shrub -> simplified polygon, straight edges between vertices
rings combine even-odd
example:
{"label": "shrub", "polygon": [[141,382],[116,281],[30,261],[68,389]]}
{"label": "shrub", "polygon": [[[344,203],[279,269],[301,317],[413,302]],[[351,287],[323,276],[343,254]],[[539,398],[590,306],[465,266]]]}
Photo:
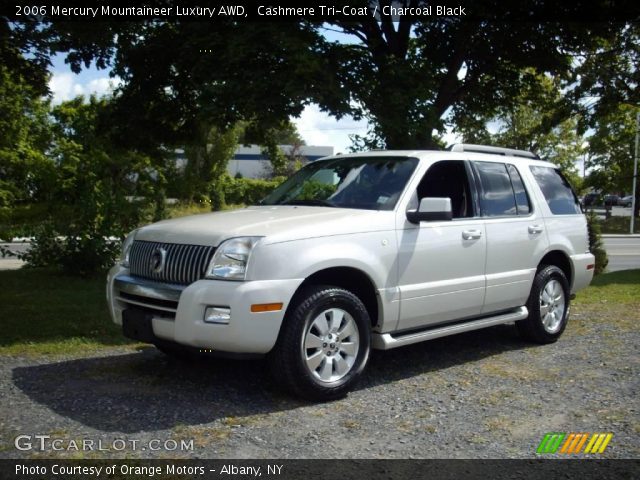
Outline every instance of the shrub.
{"label": "shrub", "polygon": [[601,235],[601,227],[597,215],[592,211],[587,212],[587,223],[589,242],[589,248],[591,252],[595,257],[595,267],[594,274],[597,275],[604,272],[608,264],[608,259],[606,251],[603,246]]}
{"label": "shrub", "polygon": [[223,184],[225,202],[228,204],[238,204],[253,205],[258,204],[261,200],[275,189],[282,181],[282,177],[277,177],[272,180],[255,179],[247,178],[229,178],[228,176]]}

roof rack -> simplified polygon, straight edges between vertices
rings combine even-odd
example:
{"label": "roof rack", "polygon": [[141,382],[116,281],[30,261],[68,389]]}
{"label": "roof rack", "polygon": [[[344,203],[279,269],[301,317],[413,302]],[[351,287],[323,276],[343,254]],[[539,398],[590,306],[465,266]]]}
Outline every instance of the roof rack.
{"label": "roof rack", "polygon": [[484,145],[470,144],[459,143],[450,145],[447,149],[453,152],[468,152],[499,155],[519,157],[534,159],[541,159],[538,155],[528,151]]}

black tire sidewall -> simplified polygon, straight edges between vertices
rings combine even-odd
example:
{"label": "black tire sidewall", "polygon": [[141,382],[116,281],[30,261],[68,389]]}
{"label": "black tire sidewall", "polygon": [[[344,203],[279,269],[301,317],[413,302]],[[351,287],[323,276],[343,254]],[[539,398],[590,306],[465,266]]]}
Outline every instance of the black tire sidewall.
{"label": "black tire sidewall", "polygon": [[[369,321],[368,315],[363,316],[363,310],[366,315],[366,310],[359,300],[355,303],[352,293],[350,297],[343,294],[349,292],[332,289],[328,296],[320,301],[311,309],[306,312],[303,330],[300,335],[300,352],[301,366],[305,373],[311,381],[322,387],[328,386],[332,388],[336,388],[342,385],[350,382],[352,378],[358,376],[363,370],[369,355],[369,349],[370,337],[368,325]],[[303,353],[302,343],[304,336],[313,320],[321,313],[327,309],[336,307],[347,311],[353,318],[358,328],[359,342],[359,348],[357,357],[351,370],[341,379],[335,382],[328,383],[319,381],[311,374],[303,363],[302,357]]]}
{"label": "black tire sidewall", "polygon": [[[320,286],[307,289],[299,297],[293,309],[287,316],[279,343],[279,362],[286,362],[290,367],[290,374],[285,376],[285,386],[299,395],[312,400],[330,400],[342,397],[346,394],[356,379],[365,368],[370,354],[370,320],[367,310],[357,296],[347,290],[329,286]],[[354,364],[349,372],[342,378],[334,382],[323,382],[316,378],[308,369],[305,363],[303,345],[304,337],[311,323],[318,315],[329,308],[339,308],[348,312],[354,320],[358,329],[359,341],[359,350]]]}
{"label": "black tire sidewall", "polygon": [[[538,271],[535,277],[530,297],[527,306],[529,310],[528,326],[535,340],[545,343],[550,343],[556,341],[562,334],[567,326],[570,309],[570,288],[566,277],[563,271],[559,267],[553,266],[547,266]],[[553,333],[548,332],[543,325],[540,313],[540,294],[542,290],[551,280],[557,280],[560,284],[563,290],[565,298],[565,307],[563,316],[559,330]]]}

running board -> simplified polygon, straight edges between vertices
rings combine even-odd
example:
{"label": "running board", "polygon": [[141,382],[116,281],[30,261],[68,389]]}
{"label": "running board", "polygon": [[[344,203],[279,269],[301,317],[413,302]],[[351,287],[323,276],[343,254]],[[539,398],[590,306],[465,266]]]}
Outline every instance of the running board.
{"label": "running board", "polygon": [[390,333],[378,334],[372,334],[372,347],[376,349],[386,350],[411,344],[455,334],[484,328],[496,325],[518,321],[527,318],[528,314],[527,308],[523,306],[512,311],[495,316],[440,327],[436,327],[425,330],[404,335],[394,335]]}

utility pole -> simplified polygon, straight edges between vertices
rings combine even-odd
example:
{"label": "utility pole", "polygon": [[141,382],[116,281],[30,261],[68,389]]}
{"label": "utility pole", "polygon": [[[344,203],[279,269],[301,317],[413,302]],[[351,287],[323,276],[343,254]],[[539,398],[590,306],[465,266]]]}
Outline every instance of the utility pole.
{"label": "utility pole", "polygon": [[640,128],[640,109],[636,116],[636,124],[635,147],[635,153],[634,166],[632,186],[632,205],[630,227],[630,234],[634,233],[635,212],[636,206],[636,189],[638,164]]}

